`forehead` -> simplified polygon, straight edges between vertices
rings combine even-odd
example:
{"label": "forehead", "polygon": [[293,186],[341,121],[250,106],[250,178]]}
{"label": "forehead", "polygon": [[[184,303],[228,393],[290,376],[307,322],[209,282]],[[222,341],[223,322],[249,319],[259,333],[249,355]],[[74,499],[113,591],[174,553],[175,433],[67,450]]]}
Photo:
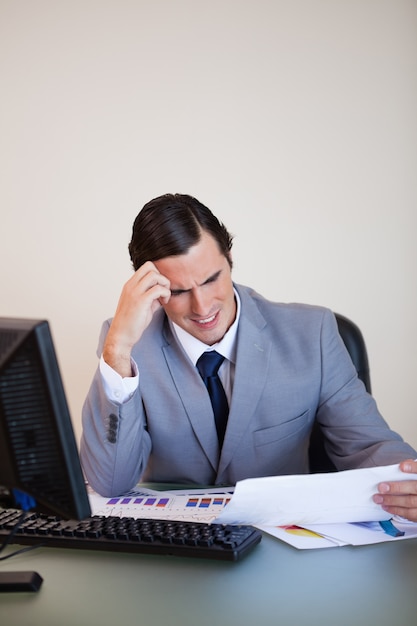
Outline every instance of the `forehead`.
{"label": "forehead", "polygon": [[203,284],[206,280],[217,272],[221,271],[225,266],[229,267],[228,260],[220,250],[216,241],[210,234],[203,232],[199,242],[190,248],[186,254],[167,257],[154,262],[157,269],[169,279],[172,287],[190,288],[193,286]]}

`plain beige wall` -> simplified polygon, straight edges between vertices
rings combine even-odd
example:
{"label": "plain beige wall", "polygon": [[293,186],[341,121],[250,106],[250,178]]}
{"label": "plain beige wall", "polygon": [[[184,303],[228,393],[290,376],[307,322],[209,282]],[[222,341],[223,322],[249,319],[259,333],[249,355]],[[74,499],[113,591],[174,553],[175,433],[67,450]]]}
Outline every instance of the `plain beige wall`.
{"label": "plain beige wall", "polygon": [[1,178],[0,315],[48,318],[51,324],[76,431],[79,437],[81,407],[96,365],[95,349],[102,320],[113,314],[122,284],[132,274],[127,249],[133,218],[147,200],[164,192],[190,192],[209,205],[235,235],[235,280],[254,286],[271,299],[322,304],[353,318],[363,330],[369,349],[374,394],[389,423],[417,447],[415,396],[417,367],[416,228],[417,172],[417,2],[411,0],[99,0],[0,0],[0,74],[1,83],[0,174]]}

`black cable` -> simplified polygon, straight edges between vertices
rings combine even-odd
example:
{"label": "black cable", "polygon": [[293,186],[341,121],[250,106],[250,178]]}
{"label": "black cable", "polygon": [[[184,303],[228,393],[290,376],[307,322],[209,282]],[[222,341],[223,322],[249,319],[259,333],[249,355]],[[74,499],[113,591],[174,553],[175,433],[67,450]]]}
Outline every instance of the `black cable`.
{"label": "black cable", "polygon": [[[5,539],[0,547],[0,553],[10,544],[24,521],[28,512],[23,510],[18,520]],[[0,557],[0,561],[3,561],[16,555],[24,553],[42,546],[41,542],[40,544],[34,545],[17,550],[5,556]]]}

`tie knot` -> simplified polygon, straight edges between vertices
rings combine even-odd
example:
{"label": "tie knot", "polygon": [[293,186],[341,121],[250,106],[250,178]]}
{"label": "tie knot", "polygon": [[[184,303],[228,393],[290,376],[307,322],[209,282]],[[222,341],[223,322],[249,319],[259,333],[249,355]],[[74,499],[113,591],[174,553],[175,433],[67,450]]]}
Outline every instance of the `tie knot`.
{"label": "tie knot", "polygon": [[214,376],[216,375],[225,357],[215,351],[209,351],[203,353],[200,357],[197,362],[197,368],[199,372],[203,379]]}

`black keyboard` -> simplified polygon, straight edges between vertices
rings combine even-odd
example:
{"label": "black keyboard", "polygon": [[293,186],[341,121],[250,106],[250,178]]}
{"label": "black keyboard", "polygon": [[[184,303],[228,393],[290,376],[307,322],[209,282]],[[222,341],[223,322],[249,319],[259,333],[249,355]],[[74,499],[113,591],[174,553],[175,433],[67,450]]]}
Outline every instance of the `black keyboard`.
{"label": "black keyboard", "polygon": [[[13,539],[13,543],[24,545],[38,545],[49,547],[97,550],[206,558],[231,561],[237,561],[261,541],[261,532],[253,527],[176,521],[93,516],[80,521],[63,519],[39,513],[27,512]],[[22,511],[15,509],[0,509],[0,543],[4,542],[21,517]]]}

